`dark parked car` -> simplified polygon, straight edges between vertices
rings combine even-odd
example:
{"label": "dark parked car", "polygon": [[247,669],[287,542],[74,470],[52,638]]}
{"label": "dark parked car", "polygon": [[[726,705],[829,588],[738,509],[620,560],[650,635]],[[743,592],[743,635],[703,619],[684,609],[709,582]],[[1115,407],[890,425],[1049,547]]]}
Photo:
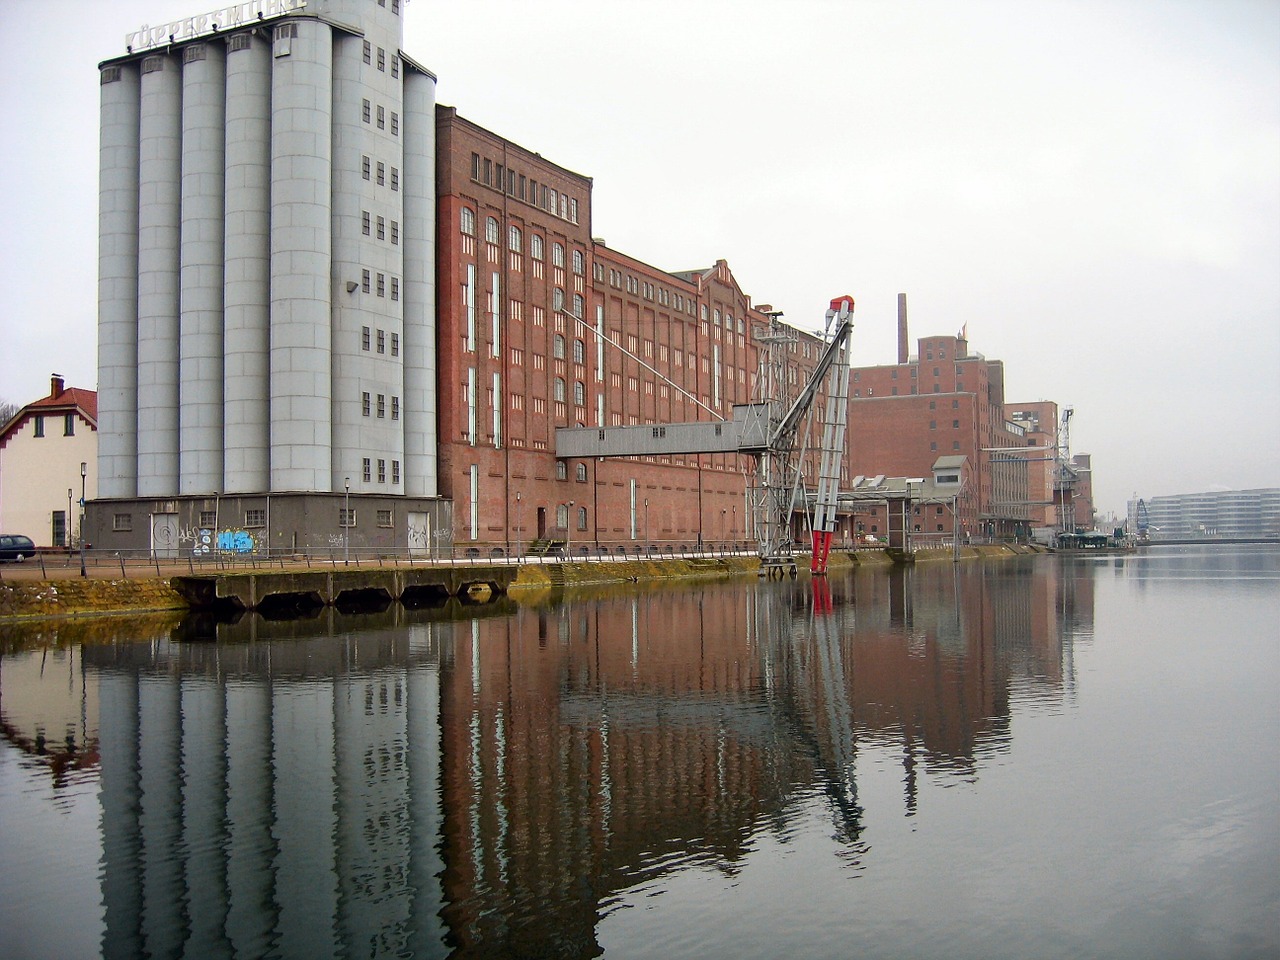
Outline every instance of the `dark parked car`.
{"label": "dark parked car", "polygon": [[18,535],[0,535],[0,561],[13,561],[20,562],[29,557],[33,556],[35,552],[35,545],[29,537]]}

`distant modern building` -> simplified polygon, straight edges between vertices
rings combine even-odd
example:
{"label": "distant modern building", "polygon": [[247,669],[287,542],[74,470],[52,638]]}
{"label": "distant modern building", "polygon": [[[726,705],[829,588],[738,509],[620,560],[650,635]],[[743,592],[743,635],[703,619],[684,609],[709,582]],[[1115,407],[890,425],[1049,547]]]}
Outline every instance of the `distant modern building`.
{"label": "distant modern building", "polygon": [[[1250,490],[1201,492],[1130,500],[1128,506],[1128,528],[1137,533],[1144,525],[1151,541],[1197,539],[1280,539],[1280,488],[1260,488]],[[1139,523],[1144,506],[1146,519]]]}
{"label": "distant modern building", "polygon": [[66,386],[61,375],[52,374],[49,395],[24,406],[8,423],[0,427],[0,532],[30,536],[38,547],[68,547],[78,542],[81,493],[93,499],[97,487],[98,415],[96,391]]}
{"label": "distant modern building", "polygon": [[435,280],[435,77],[402,53],[402,0],[258,0],[128,35],[125,55],[101,64],[99,383],[102,399],[100,496],[89,522],[98,546],[176,554],[192,546],[210,525],[257,549],[312,549],[350,540],[367,547],[423,546],[427,529],[449,527],[448,507],[437,499]]}

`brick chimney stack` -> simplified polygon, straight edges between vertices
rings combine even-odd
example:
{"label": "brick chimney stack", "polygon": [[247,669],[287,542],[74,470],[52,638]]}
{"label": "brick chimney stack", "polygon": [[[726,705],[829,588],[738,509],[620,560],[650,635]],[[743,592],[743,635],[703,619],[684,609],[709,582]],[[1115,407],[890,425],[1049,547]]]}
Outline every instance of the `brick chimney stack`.
{"label": "brick chimney stack", "polygon": [[60,374],[54,373],[51,376],[51,389],[50,398],[56,398],[64,392],[65,388],[64,378]]}
{"label": "brick chimney stack", "polygon": [[906,293],[898,293],[898,364],[902,365],[909,363],[909,350],[906,297]]}

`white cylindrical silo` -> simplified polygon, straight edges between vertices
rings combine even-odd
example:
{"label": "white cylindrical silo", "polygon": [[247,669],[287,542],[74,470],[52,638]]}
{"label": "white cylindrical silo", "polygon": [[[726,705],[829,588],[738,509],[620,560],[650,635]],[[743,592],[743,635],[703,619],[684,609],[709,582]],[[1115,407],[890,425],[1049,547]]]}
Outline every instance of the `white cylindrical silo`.
{"label": "white cylindrical silo", "polygon": [[223,333],[225,60],[222,42],[192,44],[183,49],[181,241],[180,256],[180,335],[179,492],[185,495],[218,492],[222,486],[223,414]]}
{"label": "white cylindrical silo", "polygon": [[100,80],[99,314],[98,319],[98,495],[102,497],[132,497],[137,492],[138,258],[140,75],[137,62],[102,67]]}
{"label": "white cylindrical silo", "polygon": [[269,383],[271,117],[272,45],[252,30],[228,36],[226,59],[225,140],[224,389],[224,493],[264,492],[270,488],[270,438]]}
{"label": "white cylindrical silo", "polygon": [[274,27],[272,97],[270,430],[271,434],[271,490],[327,491],[331,488],[331,293],[331,168],[332,39],[329,25],[308,19],[291,19]]}
{"label": "white cylindrical silo", "polygon": [[403,370],[405,389],[405,494],[412,496],[436,496],[438,492],[437,414],[436,393],[435,240],[435,77],[408,67],[404,79],[403,269],[404,273],[403,332]]}
{"label": "white cylindrical silo", "polygon": [[[363,478],[362,459],[389,458],[385,450],[391,421],[363,408],[362,394],[385,397],[401,393],[389,387],[384,353],[376,352],[374,338],[385,347],[388,304],[397,308],[386,296],[389,244],[375,240],[374,224],[380,216],[385,224],[390,192],[385,174],[391,161],[387,152],[388,138],[377,135],[374,124],[363,119],[363,103],[383,102],[367,74],[375,71],[363,61],[361,36],[339,35],[335,39],[333,67],[333,102],[332,261],[334,302],[332,372],[332,489],[341,489],[349,476],[353,490],[377,489],[371,475],[367,485]],[[382,295],[378,297],[374,279],[379,272],[384,277]],[[394,368],[398,384],[398,360]]]}
{"label": "white cylindrical silo", "polygon": [[141,65],[141,113],[139,137],[138,272],[138,397],[137,408],[138,468],[137,494],[141,496],[174,496],[178,491],[179,256],[182,107],[181,69],[174,58],[163,53],[144,56]]}

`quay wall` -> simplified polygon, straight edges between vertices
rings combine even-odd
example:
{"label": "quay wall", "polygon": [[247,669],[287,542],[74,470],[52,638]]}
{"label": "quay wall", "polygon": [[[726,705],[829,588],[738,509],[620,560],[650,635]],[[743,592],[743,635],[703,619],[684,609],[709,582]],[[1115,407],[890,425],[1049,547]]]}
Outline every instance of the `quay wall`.
{"label": "quay wall", "polygon": [[[141,612],[182,611],[190,606],[168,577],[131,578],[0,579],[0,622]],[[757,576],[760,561],[754,556],[704,557],[618,561],[572,561],[522,564],[507,592],[514,600],[531,603],[558,589],[599,587],[611,584]],[[858,568],[889,568],[896,560],[886,550],[862,550],[855,552],[834,552],[828,562],[832,572]],[[964,546],[959,553],[962,560],[1011,557],[1044,551],[1022,545]],[[914,562],[953,561],[952,550],[920,550],[913,555]],[[797,574],[807,575],[807,557],[796,557]]]}

